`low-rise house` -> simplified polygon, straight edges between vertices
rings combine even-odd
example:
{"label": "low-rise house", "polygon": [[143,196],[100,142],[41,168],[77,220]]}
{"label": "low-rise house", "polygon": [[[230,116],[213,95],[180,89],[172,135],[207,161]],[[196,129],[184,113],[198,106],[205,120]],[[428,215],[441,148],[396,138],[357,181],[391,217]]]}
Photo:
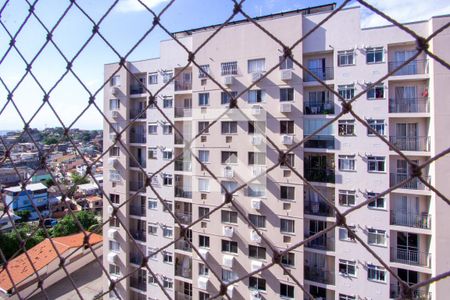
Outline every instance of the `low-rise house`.
{"label": "low-rise house", "polygon": [[6,205],[10,205],[10,207],[14,212],[23,211],[27,210],[30,211],[30,220],[35,220],[39,218],[39,216],[34,207],[35,206],[40,211],[41,215],[45,217],[49,215],[48,204],[48,191],[46,186],[41,183],[37,183],[33,184],[28,184],[25,190],[22,190],[21,186],[17,186],[11,187],[4,189],[4,201]]}

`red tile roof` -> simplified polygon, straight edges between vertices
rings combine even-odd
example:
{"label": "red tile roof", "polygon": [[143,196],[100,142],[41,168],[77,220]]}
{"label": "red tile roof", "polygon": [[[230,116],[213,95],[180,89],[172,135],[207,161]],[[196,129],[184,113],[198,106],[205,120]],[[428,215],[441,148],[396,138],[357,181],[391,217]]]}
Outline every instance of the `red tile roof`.
{"label": "red tile roof", "polygon": [[[27,251],[33,265],[36,270],[40,270],[56,259],[58,259],[58,255],[48,239],[46,239]],[[35,277],[33,268],[25,254],[25,252],[8,262],[7,268],[16,286],[31,276]],[[78,233],[73,235],[62,237],[52,238],[55,246],[60,255],[73,248],[81,247],[83,245],[84,235],[83,233]],[[13,285],[7,272],[3,268],[0,271],[0,289],[1,289],[9,293],[13,287]],[[89,239],[89,243],[92,245],[102,242],[102,236],[97,234],[92,233]]]}

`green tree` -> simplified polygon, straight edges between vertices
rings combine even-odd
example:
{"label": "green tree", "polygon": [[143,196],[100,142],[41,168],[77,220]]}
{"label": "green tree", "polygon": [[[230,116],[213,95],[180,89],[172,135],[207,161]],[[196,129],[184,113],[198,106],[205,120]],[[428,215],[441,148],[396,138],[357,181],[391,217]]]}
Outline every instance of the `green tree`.
{"label": "green tree", "polygon": [[58,139],[54,137],[50,137],[48,136],[44,138],[43,143],[47,145],[51,145],[56,144],[58,143]]}
{"label": "green tree", "polygon": [[27,224],[17,225],[17,232],[13,231],[4,233],[0,233],[0,248],[7,259],[11,258],[13,255],[22,253],[23,252],[20,248],[20,240],[18,235],[20,235],[21,239],[26,241],[25,245],[26,249],[30,249],[45,239],[45,234],[42,228],[36,229],[36,226],[31,226]]}
{"label": "green tree", "polygon": [[[52,231],[52,235],[55,237],[64,236],[80,232],[81,230],[77,225],[72,215],[66,215],[60,220],[59,220],[58,224],[53,227]],[[95,214],[89,211],[81,211],[75,215],[78,220],[85,230],[91,229],[96,227],[92,225],[97,225],[99,224]]]}
{"label": "green tree", "polygon": [[15,212],[16,215],[21,218],[16,222],[21,223],[28,222],[29,218],[31,214],[32,213],[28,210],[21,210],[23,211],[19,211]]}
{"label": "green tree", "polygon": [[72,181],[75,185],[86,184],[84,183],[89,183],[89,180],[86,178],[84,178],[80,175],[76,173],[73,173],[71,176]]}
{"label": "green tree", "polygon": [[47,178],[49,179],[45,179],[43,183],[45,185],[48,187],[50,187],[54,185],[55,185],[55,184],[52,178]]}

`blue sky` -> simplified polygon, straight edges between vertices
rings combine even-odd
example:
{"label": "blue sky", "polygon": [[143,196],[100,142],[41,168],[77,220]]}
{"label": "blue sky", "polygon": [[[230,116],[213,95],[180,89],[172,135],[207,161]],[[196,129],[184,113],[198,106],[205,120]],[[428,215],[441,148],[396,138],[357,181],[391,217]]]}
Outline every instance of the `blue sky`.
{"label": "blue sky", "polygon": [[[124,54],[130,49],[151,25],[152,17],[136,0],[121,0],[100,26],[100,31],[119,53]],[[230,15],[233,6],[231,0],[177,0],[160,21],[171,31],[176,31],[223,22]],[[98,89],[103,79],[103,64],[117,61],[117,57],[97,35],[75,61],[73,69],[92,92]],[[431,16],[450,13],[450,3],[446,0],[373,0],[369,2],[400,21],[421,20]],[[92,24],[76,7],[72,7],[53,34],[54,41],[70,61],[91,34]],[[51,93],[50,101],[66,125],[72,123],[77,115],[88,105],[88,94],[70,73],[61,82]],[[65,71],[66,64],[53,45],[48,45],[33,65],[32,71],[47,92]],[[290,0],[247,0],[244,9],[250,16],[256,16],[329,3],[321,0],[308,1]],[[26,60],[30,61],[45,42],[46,33],[41,24],[32,16],[17,37],[16,45]],[[43,92],[29,74],[14,93],[14,99],[25,120],[29,120],[42,102]],[[6,58],[0,65],[0,76],[9,89],[13,88],[25,73],[25,64],[16,51],[12,49]],[[39,0],[36,6],[35,12],[50,30],[69,4],[70,0]],[[27,15],[29,7],[25,0],[15,0],[10,2],[1,15],[1,20],[12,34],[16,32]],[[136,60],[159,56],[159,40],[170,38],[161,30],[155,30],[132,54],[129,60]],[[78,0],[77,2],[96,22],[111,4],[113,0]],[[10,102],[0,116],[0,130],[22,128],[23,124]],[[58,126],[59,122],[46,104],[29,126],[40,128]],[[98,129],[102,127],[101,116],[92,106],[73,127]],[[367,11],[363,11],[362,26],[374,26],[383,24],[379,17]],[[4,29],[0,27],[0,58],[7,51],[10,38]],[[168,0],[143,0],[158,12],[167,4]],[[0,83],[0,109],[5,105],[7,92],[4,86]],[[103,94],[99,93],[96,102],[102,108]],[[7,0],[0,0],[1,7]]]}

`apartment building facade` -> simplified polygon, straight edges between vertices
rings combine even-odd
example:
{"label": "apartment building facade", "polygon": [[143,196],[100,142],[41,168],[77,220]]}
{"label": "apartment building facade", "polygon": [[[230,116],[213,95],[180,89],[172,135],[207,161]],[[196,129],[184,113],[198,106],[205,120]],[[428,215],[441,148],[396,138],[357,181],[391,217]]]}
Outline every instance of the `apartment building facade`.
{"label": "apartment building facade", "polygon": [[[195,60],[202,68],[189,64],[186,52],[173,40],[161,41],[160,58],[125,63],[132,74],[121,68],[104,90],[104,111],[112,126],[105,122],[104,150],[118,138],[113,129],[120,131],[132,120],[137,119],[120,137],[126,148],[116,144],[105,157],[104,190],[118,207],[117,216],[130,232],[131,237],[115,219],[104,229],[105,246],[104,264],[112,277],[119,278],[140,267],[144,254],[148,256],[181,235],[181,228],[203,216],[209,215],[188,230],[186,235],[199,251],[194,251],[186,241],[180,240],[150,258],[148,263],[156,278],[143,268],[115,285],[122,299],[166,299],[165,292],[175,299],[206,299],[220,290],[220,281],[230,282],[271,262],[272,250],[230,203],[210,214],[224,199],[224,191],[210,174],[211,171],[230,192],[278,162],[278,151],[265,137],[270,138],[283,151],[315,131],[341,111],[336,97],[289,59],[259,82],[260,77],[280,61],[283,53],[281,46],[253,24],[243,21],[227,25],[196,54]],[[347,224],[405,281],[412,284],[450,270],[450,261],[446,252],[450,244],[450,235],[445,229],[448,205],[416,179],[361,208],[347,216]],[[338,207],[342,212],[406,179],[410,171],[407,162],[348,113],[294,150],[288,159],[291,165]],[[447,147],[445,130],[450,124],[447,86],[450,71],[421,53],[417,58],[359,98],[353,105],[354,111],[413,160],[422,163]],[[416,46],[413,38],[395,26],[361,29],[359,7],[341,10],[294,49],[293,56],[344,98],[349,99],[414,55]],[[282,257],[282,264],[317,299],[393,299],[400,297],[398,282],[380,263],[343,228],[339,227]],[[283,250],[332,225],[336,220],[334,211],[325,204],[319,195],[282,164],[234,194],[234,203],[278,250]],[[227,293],[233,299],[303,299],[303,292],[278,265],[228,287]],[[332,12],[333,5],[258,18],[257,22],[286,44],[291,45]],[[446,196],[450,194],[446,179],[450,174],[448,158],[443,157],[429,167],[423,176]],[[213,26],[174,34],[189,51],[197,50],[217,27]],[[233,96],[259,81],[237,101],[245,115],[232,112],[226,114],[206,132],[202,130],[227,110],[231,99],[205,73],[222,84]],[[441,299],[450,288],[450,281],[444,280],[416,291],[414,297],[418,299]],[[449,21],[450,17],[435,17],[427,21],[412,23],[407,25],[422,36],[427,36]],[[447,30],[430,40],[431,50],[448,62],[450,54],[443,52],[450,36]],[[156,98],[160,110],[153,107],[145,109],[150,99],[143,86],[153,93],[161,89]],[[118,64],[105,65],[105,81],[118,69]],[[143,171],[150,175],[162,169],[146,189]],[[104,219],[109,218],[114,208],[105,200]],[[181,224],[174,221],[168,210],[176,215]],[[166,121],[165,116],[172,120],[175,129]],[[201,257],[209,262],[211,270],[203,263]],[[187,147],[189,140],[198,135],[197,139]],[[197,156],[202,164],[192,157],[191,152]],[[104,278],[105,289],[111,284]],[[176,163],[166,164],[176,156]],[[163,284],[164,293],[156,282]]]}

